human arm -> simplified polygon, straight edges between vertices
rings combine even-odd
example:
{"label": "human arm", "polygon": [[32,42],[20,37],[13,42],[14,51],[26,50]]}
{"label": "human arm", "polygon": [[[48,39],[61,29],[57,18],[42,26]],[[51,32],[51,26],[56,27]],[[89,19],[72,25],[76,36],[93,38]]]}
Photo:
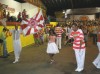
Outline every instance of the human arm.
{"label": "human arm", "polygon": [[79,34],[80,42],[80,49],[81,47],[84,42],[84,35],[82,31],[83,30],[79,30]]}

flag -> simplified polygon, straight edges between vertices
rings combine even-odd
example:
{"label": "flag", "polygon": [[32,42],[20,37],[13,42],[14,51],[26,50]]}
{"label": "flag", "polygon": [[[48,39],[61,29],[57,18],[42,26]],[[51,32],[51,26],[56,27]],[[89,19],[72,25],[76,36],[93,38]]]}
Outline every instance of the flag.
{"label": "flag", "polygon": [[39,9],[38,13],[32,18],[37,21],[37,25],[43,27],[44,25],[44,18],[42,12],[43,11]]}
{"label": "flag", "polygon": [[42,28],[44,25],[44,18],[42,12],[43,11],[39,9],[37,14],[31,18],[27,20],[22,20],[21,24],[21,28],[23,32],[23,33],[25,36],[28,35],[36,33],[41,29],[42,29]]}

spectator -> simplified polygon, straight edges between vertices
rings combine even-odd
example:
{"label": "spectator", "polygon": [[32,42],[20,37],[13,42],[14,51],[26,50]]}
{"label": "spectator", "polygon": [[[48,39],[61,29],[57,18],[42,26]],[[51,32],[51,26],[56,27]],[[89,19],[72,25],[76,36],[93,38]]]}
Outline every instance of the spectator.
{"label": "spectator", "polygon": [[3,49],[3,58],[7,58],[8,57],[8,53],[6,45],[6,36],[7,38],[6,33],[6,28],[3,28],[3,30],[0,36],[0,38],[3,42],[2,41]]}
{"label": "spectator", "polygon": [[18,21],[17,19],[17,22],[21,22],[22,20],[21,16],[21,12],[20,11],[17,17]]}

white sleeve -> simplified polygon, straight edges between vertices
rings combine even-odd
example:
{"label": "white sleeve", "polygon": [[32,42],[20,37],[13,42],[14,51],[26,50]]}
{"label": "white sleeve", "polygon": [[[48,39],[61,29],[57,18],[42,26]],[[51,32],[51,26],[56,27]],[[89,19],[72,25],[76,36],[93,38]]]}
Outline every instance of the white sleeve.
{"label": "white sleeve", "polygon": [[19,33],[23,33],[22,29],[20,27],[19,32]]}
{"label": "white sleeve", "polygon": [[10,30],[8,31],[12,33],[13,33],[14,30],[12,29]]}

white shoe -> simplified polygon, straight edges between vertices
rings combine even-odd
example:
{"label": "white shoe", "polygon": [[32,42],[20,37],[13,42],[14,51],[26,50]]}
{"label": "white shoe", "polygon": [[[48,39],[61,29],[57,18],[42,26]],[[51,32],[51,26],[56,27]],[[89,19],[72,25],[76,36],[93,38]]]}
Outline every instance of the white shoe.
{"label": "white shoe", "polygon": [[54,60],[51,60],[50,64],[53,64],[54,62]]}
{"label": "white shoe", "polygon": [[77,69],[74,70],[77,71],[78,71],[78,67]]}
{"label": "white shoe", "polygon": [[97,68],[97,64],[93,62],[92,62],[95,67]]}
{"label": "white shoe", "polygon": [[81,68],[76,71],[80,72],[83,71],[83,68]]}
{"label": "white shoe", "polygon": [[12,63],[17,63],[19,61],[17,60],[16,60]]}
{"label": "white shoe", "polygon": [[99,69],[100,69],[100,67],[96,67]]}

